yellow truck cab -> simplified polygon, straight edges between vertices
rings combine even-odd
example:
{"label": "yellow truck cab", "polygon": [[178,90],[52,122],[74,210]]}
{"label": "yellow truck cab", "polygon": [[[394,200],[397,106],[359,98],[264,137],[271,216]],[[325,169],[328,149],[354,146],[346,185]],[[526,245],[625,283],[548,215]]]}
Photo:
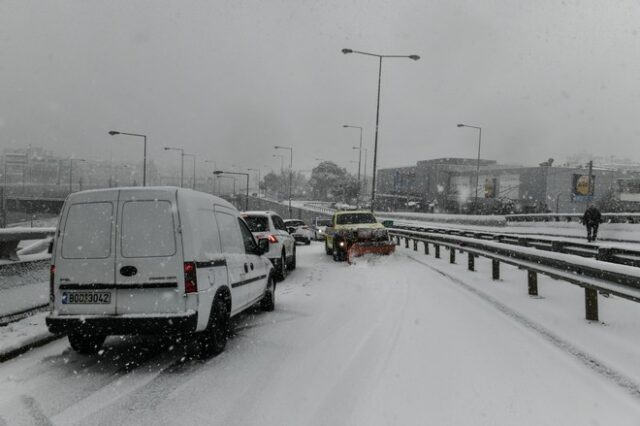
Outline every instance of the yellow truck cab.
{"label": "yellow truck cab", "polygon": [[376,219],[370,211],[338,211],[333,214],[330,226],[326,227],[325,250],[327,255],[332,255],[335,261],[350,260],[351,257],[368,253],[385,254],[389,254],[393,252],[395,247],[390,240],[386,228],[380,223]]}

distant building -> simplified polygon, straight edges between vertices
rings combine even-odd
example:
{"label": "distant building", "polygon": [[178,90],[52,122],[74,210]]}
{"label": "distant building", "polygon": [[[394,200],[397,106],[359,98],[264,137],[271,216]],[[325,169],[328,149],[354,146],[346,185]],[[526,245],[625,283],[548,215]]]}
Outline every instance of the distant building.
{"label": "distant building", "polygon": [[[492,160],[480,160],[480,166],[477,172],[477,159],[453,158],[442,158],[430,160],[418,161],[415,166],[382,169],[378,171],[377,198],[378,208],[392,210],[409,210],[455,212],[472,212],[477,195],[478,211],[486,213],[533,212],[582,212],[587,201],[598,203],[605,212],[624,207],[627,211],[640,209],[640,174],[637,167],[617,168],[593,167],[591,184],[593,189],[590,193],[579,191],[588,191],[588,169],[585,165],[570,167],[553,167],[553,158],[536,166],[502,165]],[[577,188],[579,182],[584,185]]]}

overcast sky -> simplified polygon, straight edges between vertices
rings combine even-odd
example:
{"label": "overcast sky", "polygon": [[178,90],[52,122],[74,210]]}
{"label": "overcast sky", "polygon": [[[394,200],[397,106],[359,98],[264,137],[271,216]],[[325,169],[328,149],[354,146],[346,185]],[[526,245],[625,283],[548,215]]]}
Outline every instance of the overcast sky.
{"label": "overcast sky", "polygon": [[76,1],[0,0],[0,148],[40,146],[58,153],[87,158],[131,159],[141,155],[139,140],[106,135],[112,129],[149,135],[149,157],[163,165],[176,160],[179,154],[164,151],[163,146],[178,146],[205,159],[246,167],[279,168],[273,145],[294,146],[294,169],[311,169],[319,158],[332,159],[345,166],[357,158],[358,130],[341,128],[343,123],[364,126],[364,146],[373,149],[378,68],[376,58],[341,54],[342,47],[385,54],[419,54],[422,60],[390,59],[383,62],[379,144],[379,166],[409,165],[423,159],[447,156],[476,157],[477,131],[455,127],[460,122],[483,127],[482,157],[509,163],[536,164],[552,156],[559,162],[578,152],[640,159],[640,5],[638,1],[481,0],[403,1],[263,1],[217,0],[195,1],[80,0]]}

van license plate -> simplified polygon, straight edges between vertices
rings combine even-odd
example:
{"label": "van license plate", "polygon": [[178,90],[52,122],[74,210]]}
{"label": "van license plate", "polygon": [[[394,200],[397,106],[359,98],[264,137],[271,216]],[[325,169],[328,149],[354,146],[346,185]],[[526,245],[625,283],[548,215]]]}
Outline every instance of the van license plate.
{"label": "van license plate", "polygon": [[63,304],[111,304],[111,292],[63,292],[61,300]]}

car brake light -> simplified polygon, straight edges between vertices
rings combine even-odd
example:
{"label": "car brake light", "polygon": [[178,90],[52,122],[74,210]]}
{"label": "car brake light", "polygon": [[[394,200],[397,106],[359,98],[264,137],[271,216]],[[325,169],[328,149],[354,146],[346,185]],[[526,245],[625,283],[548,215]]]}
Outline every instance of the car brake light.
{"label": "car brake light", "polygon": [[268,237],[269,242],[272,243],[277,243],[278,241],[278,240],[275,235],[271,234]]}
{"label": "car brake light", "polygon": [[185,294],[194,293],[198,292],[197,282],[197,278],[196,267],[194,262],[184,262],[184,274],[185,290]]}
{"label": "car brake light", "polygon": [[52,303],[55,301],[54,284],[55,272],[56,270],[55,265],[51,265],[50,268],[50,295],[49,293],[50,299],[50,303]]}

